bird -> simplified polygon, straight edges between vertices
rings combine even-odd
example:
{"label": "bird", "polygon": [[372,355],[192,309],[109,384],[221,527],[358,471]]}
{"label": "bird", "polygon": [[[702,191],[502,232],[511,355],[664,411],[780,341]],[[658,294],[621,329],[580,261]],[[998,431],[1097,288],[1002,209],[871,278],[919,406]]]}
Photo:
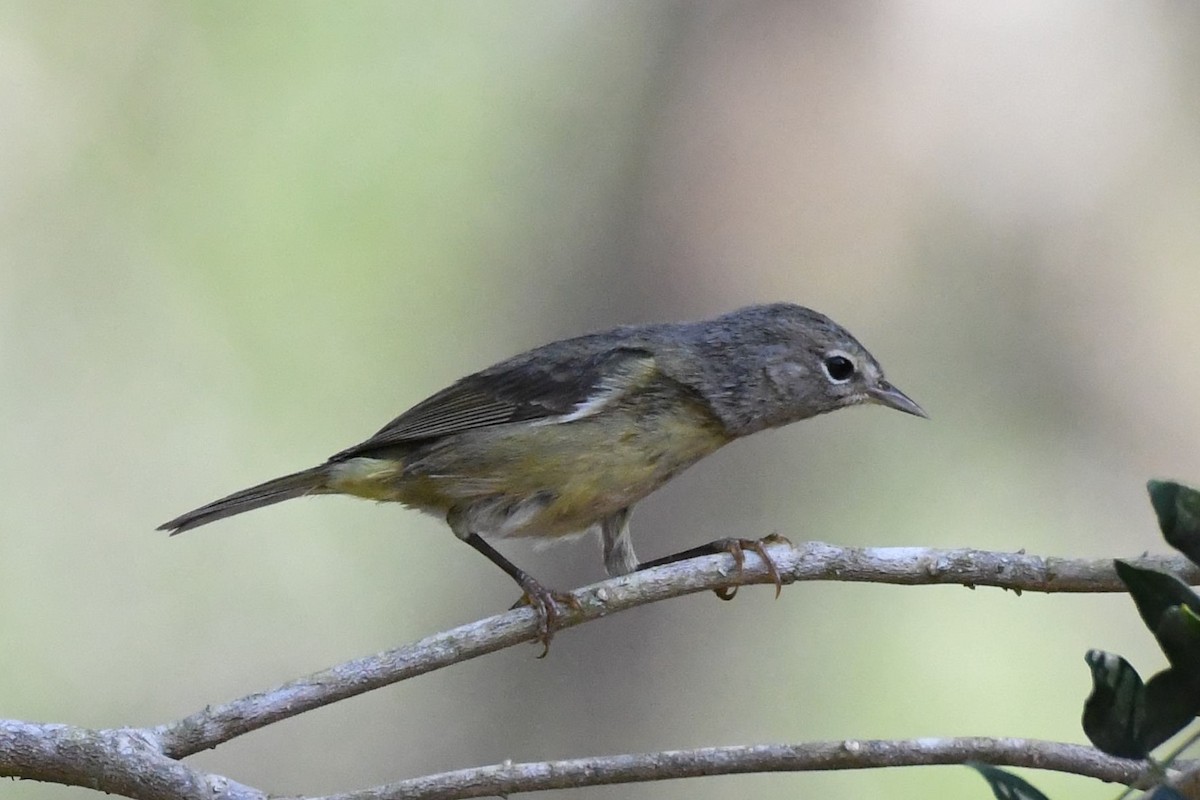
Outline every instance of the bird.
{"label": "bird", "polygon": [[158,528],[174,535],[251,510],[307,495],[338,494],[399,504],[443,517],[454,534],[503,570],[521,587],[523,600],[533,608],[544,656],[561,617],[560,603],[576,604],[570,596],[550,590],[499,552],[490,542],[511,538],[551,539],[592,532],[600,537],[606,574],[616,576],[699,553],[731,548],[740,561],[740,541],[724,540],[650,562],[638,562],[628,526],[633,506],[693,464],[736,439],[847,407],[871,403],[926,418],[925,410],[887,380],[877,360],[852,334],[823,314],[799,305],[783,302],[749,306],[706,320],[623,326],[551,342],[472,373],[413,406],[364,441],[337,452],[318,465],[241,490],[173,518]]}

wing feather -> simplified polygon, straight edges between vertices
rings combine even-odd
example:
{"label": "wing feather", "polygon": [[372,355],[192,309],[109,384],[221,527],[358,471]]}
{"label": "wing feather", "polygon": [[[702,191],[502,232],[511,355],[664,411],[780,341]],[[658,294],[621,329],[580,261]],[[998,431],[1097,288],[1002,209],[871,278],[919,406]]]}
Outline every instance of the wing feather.
{"label": "wing feather", "polygon": [[338,453],[330,460],[340,460],[368,454],[374,450],[408,444],[478,428],[524,421],[544,421],[548,423],[582,418],[619,399],[631,389],[652,378],[656,371],[653,354],[645,349],[633,347],[605,348],[601,351],[572,354],[549,351],[557,345],[548,345],[468,376],[416,405],[384,427],[368,440]]}

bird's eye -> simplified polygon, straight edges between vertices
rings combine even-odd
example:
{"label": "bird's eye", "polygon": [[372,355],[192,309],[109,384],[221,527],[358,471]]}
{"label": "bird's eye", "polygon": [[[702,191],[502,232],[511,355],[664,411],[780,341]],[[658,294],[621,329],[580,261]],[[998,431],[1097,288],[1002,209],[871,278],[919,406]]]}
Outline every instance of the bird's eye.
{"label": "bird's eye", "polygon": [[833,355],[826,358],[823,363],[824,369],[831,380],[836,383],[842,383],[848,380],[854,375],[855,369],[853,362],[844,356],[838,355]]}

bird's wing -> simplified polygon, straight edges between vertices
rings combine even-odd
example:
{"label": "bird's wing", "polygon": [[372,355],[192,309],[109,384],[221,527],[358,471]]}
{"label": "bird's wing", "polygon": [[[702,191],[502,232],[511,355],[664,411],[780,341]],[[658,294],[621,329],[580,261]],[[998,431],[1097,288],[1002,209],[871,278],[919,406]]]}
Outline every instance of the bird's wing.
{"label": "bird's wing", "polygon": [[377,449],[416,442],[472,429],[525,421],[564,422],[589,416],[652,379],[657,372],[653,353],[643,349],[622,347],[598,352],[569,355],[547,352],[539,359],[539,350],[516,357],[466,377],[418,404],[385,426],[369,439],[333,456],[330,460],[340,460],[366,454]]}

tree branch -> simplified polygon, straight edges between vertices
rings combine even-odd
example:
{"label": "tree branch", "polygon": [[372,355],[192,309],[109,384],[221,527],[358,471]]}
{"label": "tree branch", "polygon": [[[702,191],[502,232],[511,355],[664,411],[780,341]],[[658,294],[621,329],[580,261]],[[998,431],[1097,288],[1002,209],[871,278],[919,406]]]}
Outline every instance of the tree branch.
{"label": "tree branch", "polygon": [[86,787],[139,800],[267,800],[266,794],[223,777],[202,772],[162,754],[160,743],[147,731],[139,729],[95,730],[60,724],[40,724],[0,719],[0,776]]}
{"label": "tree branch", "polygon": [[[263,800],[263,792],[182,765],[177,760],[270,724],[349,697],[536,638],[534,612],[522,608],[455,628],[393,650],[347,662],[272,689],[199,711],[185,718],[150,729],[97,730],[0,720],[0,775],[90,787],[143,800]],[[668,768],[682,771],[669,777],[708,774],[720,764],[731,764],[740,772],[764,769],[826,769],[883,766],[888,753],[905,752],[906,763],[959,763],[969,757],[988,762],[1059,769],[1121,782],[1142,775],[1140,763],[1111,760],[1087,748],[1032,751],[1033,755],[1003,749],[1013,740],[968,739],[892,743],[868,742],[766,748],[727,748],[520,766],[531,770],[537,788],[547,788],[565,770],[605,769],[613,782],[664,777]],[[767,551],[783,583],[822,580],[903,584],[956,584],[1044,592],[1124,592],[1109,559],[1075,560],[981,551],[916,548],[846,548],[813,542],[795,546],[785,543],[769,544]],[[766,564],[751,551],[740,573],[731,555],[705,556],[617,578],[576,590],[579,610],[565,609],[562,627],[567,628],[630,608],[681,595],[742,584],[773,582]],[[502,792],[494,782],[515,780],[517,766],[507,765],[403,782],[373,790],[380,797],[443,797],[440,787],[428,789],[432,794],[407,794],[439,781],[491,782],[484,794]],[[1190,583],[1200,583],[1200,570],[1182,557],[1143,557],[1132,562],[1174,573]],[[372,798],[376,795],[360,793],[343,797]]]}
{"label": "tree branch", "polygon": [[[267,691],[203,710],[155,729],[168,756],[180,759],[282,719],[535,638],[534,612],[524,607],[436,634],[414,643],[332,667]],[[820,580],[898,584],[951,584],[1000,587],[1018,592],[1124,592],[1110,559],[1080,560],[972,550],[941,550],[925,548],[847,548],[811,541],[797,546],[781,543],[766,548],[784,583]],[[766,566],[756,554],[747,553],[743,574],[738,575],[733,557],[725,554],[692,559],[604,581],[574,591],[580,610],[564,609],[563,629],[642,605],[697,592],[741,584],[772,582]],[[1138,565],[1172,571],[1192,583],[1200,583],[1200,569],[1181,556],[1133,558]]]}
{"label": "tree branch", "polygon": [[556,789],[746,773],[820,771],[912,766],[959,765],[973,760],[998,766],[1025,767],[1071,773],[1110,782],[1136,786],[1155,777],[1154,768],[1146,762],[1115,758],[1087,746],[1037,740],[966,737],[941,739],[867,740],[700,748],[688,750],[608,756],[546,762],[512,763],[462,770],[402,781],[375,788],[328,796],[317,800],[442,800],[494,796]]}

